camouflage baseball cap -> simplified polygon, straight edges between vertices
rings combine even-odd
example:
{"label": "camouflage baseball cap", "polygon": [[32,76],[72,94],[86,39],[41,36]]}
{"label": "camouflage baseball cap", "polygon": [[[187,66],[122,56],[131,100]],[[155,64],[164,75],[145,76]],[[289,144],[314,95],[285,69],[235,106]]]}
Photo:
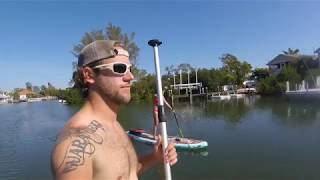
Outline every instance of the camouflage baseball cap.
{"label": "camouflage baseball cap", "polygon": [[87,65],[93,62],[113,57],[117,55],[124,55],[129,57],[129,53],[125,50],[117,50],[114,45],[118,45],[121,44],[117,41],[113,40],[97,40],[93,42],[92,42],[82,49],[79,55],[78,60],[78,67],[82,67]]}

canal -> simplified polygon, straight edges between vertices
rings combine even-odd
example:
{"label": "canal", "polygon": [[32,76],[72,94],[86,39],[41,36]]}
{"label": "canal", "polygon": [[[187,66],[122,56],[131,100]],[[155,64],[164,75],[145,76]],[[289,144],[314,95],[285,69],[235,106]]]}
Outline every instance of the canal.
{"label": "canal", "polygon": [[[320,179],[320,172],[318,168],[320,164],[320,106],[314,102],[294,101],[279,97],[262,98],[257,96],[225,101],[215,101],[195,100],[191,106],[188,102],[175,103],[176,114],[185,136],[206,140],[210,144],[206,152],[179,152],[179,161],[172,169],[173,179],[185,180],[192,179],[199,179],[203,180],[210,179],[298,179]],[[16,104],[0,104],[0,179],[52,179],[50,168],[50,153],[55,141],[57,134],[64,124],[79,108],[72,107],[52,101],[48,102],[22,103]],[[145,102],[131,103],[121,109],[119,120],[125,129],[143,128],[148,130],[152,129],[152,104]],[[161,179],[163,175],[160,165],[141,176],[140,179]],[[172,114],[167,111],[166,116],[168,123],[168,134],[177,136],[177,127]],[[134,143],[138,154],[142,155],[153,150],[150,146]]]}

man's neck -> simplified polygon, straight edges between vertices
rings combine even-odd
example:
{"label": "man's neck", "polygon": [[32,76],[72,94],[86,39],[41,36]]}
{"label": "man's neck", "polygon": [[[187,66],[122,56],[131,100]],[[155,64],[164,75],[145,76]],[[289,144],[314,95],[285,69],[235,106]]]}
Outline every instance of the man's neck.
{"label": "man's neck", "polygon": [[89,93],[88,99],[85,106],[89,106],[94,114],[95,116],[100,117],[101,120],[113,122],[113,121],[117,120],[117,115],[119,107],[120,106],[116,104],[107,99],[105,99],[100,95],[96,92],[93,92]]}

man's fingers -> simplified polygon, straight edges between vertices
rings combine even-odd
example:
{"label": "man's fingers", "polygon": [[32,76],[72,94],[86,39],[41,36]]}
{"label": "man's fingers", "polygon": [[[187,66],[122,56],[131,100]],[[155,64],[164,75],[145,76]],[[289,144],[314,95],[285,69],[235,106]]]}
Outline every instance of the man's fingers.
{"label": "man's fingers", "polygon": [[175,159],[174,160],[169,162],[169,163],[171,166],[177,163],[178,159],[177,158]]}
{"label": "man's fingers", "polygon": [[176,158],[177,158],[177,153],[174,147],[173,149],[169,150],[167,154],[166,153],[166,157],[170,160]]}
{"label": "man's fingers", "polygon": [[171,164],[169,165],[173,165],[178,161],[177,154],[174,154],[170,156],[166,156],[167,158],[166,157],[165,162]]}
{"label": "man's fingers", "polygon": [[176,159],[177,159],[177,155],[178,156],[176,152],[172,152],[168,154],[165,158],[166,162],[171,162]]}
{"label": "man's fingers", "polygon": [[166,149],[165,156],[164,155],[165,161],[165,162],[171,164],[169,165],[174,165],[177,161],[178,160],[177,157],[178,155],[175,148],[173,143],[170,143]]}
{"label": "man's fingers", "polygon": [[174,143],[169,143],[169,144],[166,149],[165,152],[165,154],[168,154],[169,151],[173,149],[175,150],[173,151],[176,151],[174,147],[175,146]]}

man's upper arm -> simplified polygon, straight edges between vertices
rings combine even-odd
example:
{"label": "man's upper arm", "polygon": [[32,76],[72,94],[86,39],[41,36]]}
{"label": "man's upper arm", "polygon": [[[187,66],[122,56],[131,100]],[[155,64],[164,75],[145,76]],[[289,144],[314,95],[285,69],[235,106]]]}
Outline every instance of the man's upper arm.
{"label": "man's upper arm", "polygon": [[60,142],[56,146],[52,154],[52,166],[53,172],[57,180],[58,179],[92,179],[92,156],[87,151],[85,147],[84,141],[79,137],[74,137],[66,139]]}
{"label": "man's upper arm", "polygon": [[95,154],[96,149],[103,143],[103,139],[101,135],[98,131],[104,131],[104,130],[101,124],[94,120],[86,127],[74,129],[70,129],[66,131],[61,134],[57,141],[56,146],[52,154],[52,169],[56,179],[92,179],[93,173],[93,161]]}

